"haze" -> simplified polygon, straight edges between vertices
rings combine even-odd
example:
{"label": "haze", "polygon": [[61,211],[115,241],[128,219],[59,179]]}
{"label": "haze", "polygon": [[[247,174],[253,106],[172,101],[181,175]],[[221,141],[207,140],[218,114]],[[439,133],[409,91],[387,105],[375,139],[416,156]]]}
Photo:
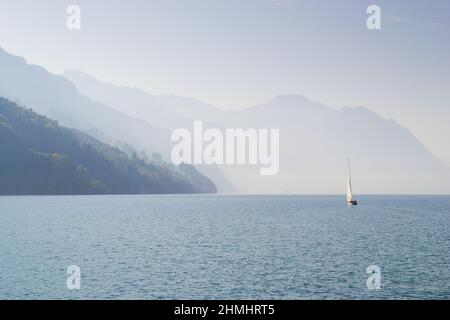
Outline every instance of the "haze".
{"label": "haze", "polygon": [[[29,62],[43,66],[57,75],[68,69],[85,71],[101,79],[120,85],[139,87],[152,94],[167,93],[198,98],[224,109],[241,108],[263,103],[280,94],[301,94],[336,108],[347,106],[365,106],[386,118],[392,118],[409,129],[434,155],[450,166],[450,149],[446,138],[450,135],[450,34],[449,30],[450,6],[448,1],[433,1],[432,5],[427,1],[347,1],[343,2],[279,0],[175,1],[160,0],[105,1],[2,0],[0,4],[0,45],[10,52],[27,58]],[[378,31],[366,30],[366,7],[374,2],[382,9],[382,29]],[[70,32],[66,27],[66,7],[71,4],[80,5],[82,12],[82,30]]]}

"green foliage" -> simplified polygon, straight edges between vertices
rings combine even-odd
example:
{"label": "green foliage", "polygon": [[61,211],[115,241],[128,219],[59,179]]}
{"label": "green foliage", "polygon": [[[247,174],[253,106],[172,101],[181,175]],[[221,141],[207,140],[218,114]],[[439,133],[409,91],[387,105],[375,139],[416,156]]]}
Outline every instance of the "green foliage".
{"label": "green foliage", "polygon": [[217,192],[214,184],[192,167],[188,170],[175,167],[160,161],[148,161],[147,157],[139,157],[136,153],[130,157],[118,149],[103,143],[84,133],[59,126],[57,122],[36,114],[32,110],[23,108],[5,99],[0,98],[0,194],[20,195],[21,194],[125,194],[148,193],[208,193]]}

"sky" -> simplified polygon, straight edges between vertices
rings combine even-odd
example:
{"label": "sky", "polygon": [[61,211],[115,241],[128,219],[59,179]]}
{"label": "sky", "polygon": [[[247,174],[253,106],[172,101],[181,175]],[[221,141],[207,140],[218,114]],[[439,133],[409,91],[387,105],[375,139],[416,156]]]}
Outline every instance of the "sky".
{"label": "sky", "polygon": [[[343,1],[307,0],[98,0],[0,0],[0,46],[11,53],[25,57],[28,62],[41,65],[53,73],[61,73],[68,69],[81,70],[114,84],[139,87],[152,94],[172,94],[194,97],[225,109],[242,108],[263,103],[280,94],[301,94],[336,108],[347,106],[366,106],[386,118],[392,118],[407,128],[441,161],[450,166],[450,83],[450,0],[384,1],[347,0]],[[376,3],[381,9],[381,30],[368,30],[366,26],[366,7]],[[66,28],[67,8],[71,3],[81,8],[81,30],[70,30]]]}

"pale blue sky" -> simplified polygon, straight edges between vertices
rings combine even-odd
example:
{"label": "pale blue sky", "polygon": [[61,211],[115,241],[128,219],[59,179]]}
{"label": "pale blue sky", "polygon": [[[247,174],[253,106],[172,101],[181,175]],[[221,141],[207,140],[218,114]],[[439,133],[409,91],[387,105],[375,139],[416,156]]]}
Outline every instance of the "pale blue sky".
{"label": "pale blue sky", "polygon": [[[24,56],[29,62],[45,66],[50,72],[61,73],[67,69],[83,70],[101,79],[115,83],[140,87],[153,94],[170,93],[199,98],[223,108],[240,108],[261,103],[279,94],[299,93],[334,107],[351,106],[365,106],[407,127],[440,159],[450,166],[450,124],[450,0],[421,1],[376,1],[354,0],[343,1],[305,0],[134,0],[127,1],[111,0],[0,0],[0,46],[17,55]],[[380,5],[382,12],[382,31],[369,31],[366,27],[366,7],[371,4]],[[78,4],[82,11],[82,31],[69,31],[66,27],[66,9],[69,4]]]}

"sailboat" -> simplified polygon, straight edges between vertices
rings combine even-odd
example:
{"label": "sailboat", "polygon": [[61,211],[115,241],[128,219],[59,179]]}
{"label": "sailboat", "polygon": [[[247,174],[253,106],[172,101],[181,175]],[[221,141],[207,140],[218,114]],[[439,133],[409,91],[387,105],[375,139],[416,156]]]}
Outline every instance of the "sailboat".
{"label": "sailboat", "polygon": [[358,204],[357,201],[353,199],[352,190],[351,180],[350,167],[350,163],[348,158],[347,160],[348,164],[347,183],[347,204],[350,206],[356,205]]}

